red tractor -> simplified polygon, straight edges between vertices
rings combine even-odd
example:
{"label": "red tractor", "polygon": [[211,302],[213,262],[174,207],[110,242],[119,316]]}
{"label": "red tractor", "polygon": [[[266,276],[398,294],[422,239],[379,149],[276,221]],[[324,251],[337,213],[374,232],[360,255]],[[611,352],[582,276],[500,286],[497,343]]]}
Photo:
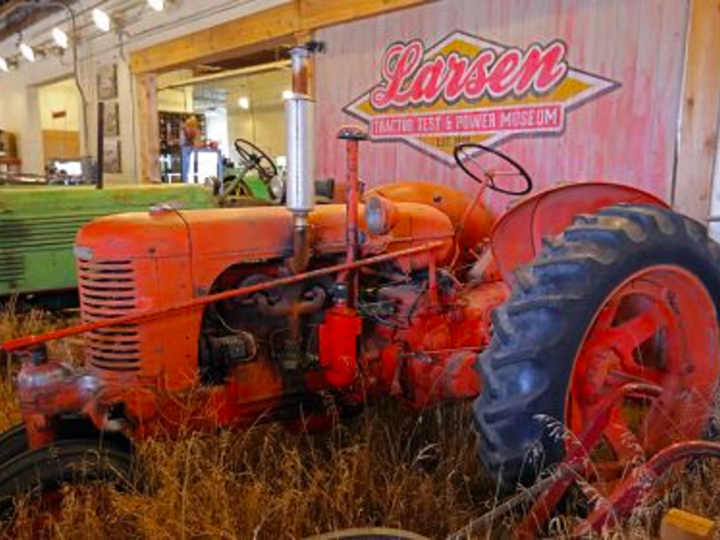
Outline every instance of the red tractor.
{"label": "red tractor", "polygon": [[[83,324],[76,328],[4,343],[3,349],[25,354],[18,384],[23,423],[0,437],[0,500],[34,489],[49,490],[77,479],[77,462],[84,461],[82,478],[120,481],[131,469],[133,442],[147,437],[243,426],[270,420],[310,429],[380,396],[392,396],[412,407],[428,407],[446,400],[475,398],[474,415],[482,461],[501,482],[532,481],[541,468],[564,459],[568,437],[558,436],[558,425],[581,435],[601,412],[606,399],[630,382],[660,388],[657,400],[629,392],[603,429],[607,475],[620,475],[626,461],[640,454],[648,457],[670,443],[701,437],[708,424],[718,383],[720,280],[720,251],[699,224],[670,210],[660,199],[630,187],[607,183],[582,183],[562,186],[524,197],[497,220],[481,204],[483,189],[525,196],[532,182],[522,167],[496,150],[465,143],[454,150],[457,162],[480,186],[474,199],[456,190],[430,183],[395,183],[360,194],[357,170],[360,133],[350,128],[340,133],[348,148],[347,203],[313,207],[312,103],[301,95],[287,101],[289,125],[287,207],[181,211],[165,209],[103,217],[83,227],[75,241]],[[87,367],[80,371],[48,358],[43,342],[84,332],[87,348]],[[504,160],[506,168],[476,169],[475,153]]]}

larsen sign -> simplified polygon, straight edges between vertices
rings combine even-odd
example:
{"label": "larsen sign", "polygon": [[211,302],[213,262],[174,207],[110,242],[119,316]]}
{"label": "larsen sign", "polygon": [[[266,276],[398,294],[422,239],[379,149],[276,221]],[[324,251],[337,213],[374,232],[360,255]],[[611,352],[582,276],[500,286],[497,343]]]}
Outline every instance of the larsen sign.
{"label": "larsen sign", "polygon": [[481,142],[487,145],[496,145],[513,136],[563,132],[567,112],[618,87],[618,83],[571,68],[566,60],[567,44],[558,40],[544,45],[534,44],[523,50],[486,41],[461,32],[455,32],[426,50],[420,39],[392,44],[385,51],[382,62],[381,81],[343,110],[368,124],[374,141],[403,141],[448,164],[454,164],[452,150],[459,142]]}

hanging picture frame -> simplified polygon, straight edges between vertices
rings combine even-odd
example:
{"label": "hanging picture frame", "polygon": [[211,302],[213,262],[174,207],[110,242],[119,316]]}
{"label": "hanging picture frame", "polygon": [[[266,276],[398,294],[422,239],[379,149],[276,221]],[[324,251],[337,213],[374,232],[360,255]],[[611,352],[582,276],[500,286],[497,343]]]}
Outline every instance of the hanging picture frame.
{"label": "hanging picture frame", "polygon": [[121,157],[121,145],[119,140],[113,140],[111,141],[106,141],[104,146],[103,161],[103,173],[117,174],[122,172]]}
{"label": "hanging picture frame", "polygon": [[103,131],[104,137],[116,137],[120,135],[119,102],[113,102],[111,103],[106,103],[104,107]]}
{"label": "hanging picture frame", "polygon": [[117,67],[115,63],[110,65],[100,67],[97,74],[97,90],[98,100],[104,100],[115,99],[118,97],[117,76]]}

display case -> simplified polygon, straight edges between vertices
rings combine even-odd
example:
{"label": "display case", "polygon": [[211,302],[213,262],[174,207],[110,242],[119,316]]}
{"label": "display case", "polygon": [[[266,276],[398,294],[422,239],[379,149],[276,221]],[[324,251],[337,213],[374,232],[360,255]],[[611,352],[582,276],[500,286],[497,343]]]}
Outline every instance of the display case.
{"label": "display case", "polygon": [[182,148],[187,146],[184,128],[187,121],[192,117],[196,117],[199,133],[199,139],[205,140],[207,135],[205,118],[203,114],[164,111],[159,111],[160,160],[160,168],[162,181],[166,183],[179,183],[184,181]]}
{"label": "display case", "polygon": [[218,179],[222,177],[222,155],[220,150],[211,148],[186,147],[181,148],[182,161],[181,176],[183,183],[200,184],[204,184],[210,178],[214,178]]}

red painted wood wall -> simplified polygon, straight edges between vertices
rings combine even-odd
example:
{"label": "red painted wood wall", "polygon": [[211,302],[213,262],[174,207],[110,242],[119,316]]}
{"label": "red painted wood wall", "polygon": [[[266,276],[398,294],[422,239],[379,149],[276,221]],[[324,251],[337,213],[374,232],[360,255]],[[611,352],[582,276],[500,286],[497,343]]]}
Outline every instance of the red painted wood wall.
{"label": "red painted wood wall", "polygon": [[[380,82],[383,54],[392,42],[421,39],[427,48],[456,30],[493,42],[525,50],[533,43],[547,44],[560,38],[567,45],[566,60],[571,68],[617,82],[620,86],[568,112],[562,134],[515,137],[496,145],[523,164],[541,188],[561,181],[592,179],[614,180],[645,188],[667,199],[671,191],[688,10],[688,0],[441,0],[433,4],[319,31],[317,38],[326,42],[328,52],[317,59],[317,76],[319,175],[345,179],[343,147],[334,137],[341,125],[361,123],[342,109]],[[370,185],[405,179],[429,180],[470,190],[474,186],[460,171],[401,142],[371,142],[364,145],[361,160],[361,177]],[[505,206],[508,198],[492,194],[489,201],[495,209]]]}

